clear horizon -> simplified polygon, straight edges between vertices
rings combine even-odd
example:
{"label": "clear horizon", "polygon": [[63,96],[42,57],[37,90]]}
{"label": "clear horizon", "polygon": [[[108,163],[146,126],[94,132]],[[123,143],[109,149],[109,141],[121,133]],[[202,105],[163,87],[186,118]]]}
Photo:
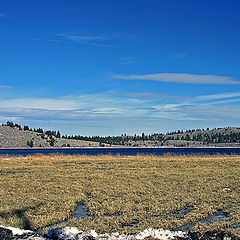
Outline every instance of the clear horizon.
{"label": "clear horizon", "polygon": [[116,1],[106,0],[101,1],[27,0],[2,1],[0,8],[0,39],[1,43],[0,72],[0,123],[11,121],[34,128],[57,130],[67,135],[108,136],[126,134],[131,135],[144,133],[148,134],[179,130],[226,127],[231,126],[239,127],[240,97],[240,74],[239,70],[240,56],[240,17],[239,13],[240,2],[236,0],[210,1],[171,0],[167,1],[145,0]]}

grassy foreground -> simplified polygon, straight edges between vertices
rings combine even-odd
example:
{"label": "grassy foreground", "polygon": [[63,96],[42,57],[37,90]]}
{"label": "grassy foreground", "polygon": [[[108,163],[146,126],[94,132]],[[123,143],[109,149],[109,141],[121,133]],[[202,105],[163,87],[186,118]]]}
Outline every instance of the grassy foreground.
{"label": "grassy foreground", "polygon": [[[200,220],[222,209],[230,215],[230,222],[217,222],[210,224],[201,223],[194,226],[191,230],[203,231],[217,229],[229,230],[236,235],[240,236],[240,229],[231,229],[231,224],[240,222],[240,156],[235,155],[229,156],[218,155],[214,156],[199,155],[193,156],[176,156],[172,155],[158,156],[120,156],[104,155],[100,156],[62,155],[37,155],[25,157],[14,157],[0,156],[0,225],[11,226],[34,230],[39,229],[43,232],[48,229],[48,225],[69,219],[68,223],[63,223],[57,226],[75,226],[82,230],[94,229],[98,232],[134,232],[148,227],[172,229]],[[71,218],[77,202],[85,201],[91,216],[83,219]],[[181,214],[181,209],[189,209],[187,214]],[[135,226],[125,226],[124,224],[137,222]],[[227,187],[231,190],[224,191],[223,187]],[[123,215],[117,216],[119,212]]]}

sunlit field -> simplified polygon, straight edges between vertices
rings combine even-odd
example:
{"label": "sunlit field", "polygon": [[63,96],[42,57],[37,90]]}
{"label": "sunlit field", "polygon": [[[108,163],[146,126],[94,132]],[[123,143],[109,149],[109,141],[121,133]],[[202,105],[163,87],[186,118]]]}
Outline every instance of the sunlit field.
{"label": "sunlit field", "polygon": [[[240,156],[234,155],[228,156],[216,155],[176,156],[172,155],[158,156],[145,155],[131,156],[121,156],[103,155],[99,156],[65,155],[37,155],[25,157],[18,157],[0,156],[0,225],[18,227],[27,229],[38,230],[42,233],[54,226],[74,226],[82,230],[94,229],[99,233],[116,231],[130,233],[150,227],[157,228],[174,229],[188,224],[197,222],[219,212],[224,212],[229,216],[220,221],[211,223],[201,222],[194,225],[190,230],[201,231],[218,229],[230,231],[239,236],[240,230],[236,228],[240,222]],[[78,218],[74,215],[74,210],[78,202],[85,203],[86,208],[90,215]]]}

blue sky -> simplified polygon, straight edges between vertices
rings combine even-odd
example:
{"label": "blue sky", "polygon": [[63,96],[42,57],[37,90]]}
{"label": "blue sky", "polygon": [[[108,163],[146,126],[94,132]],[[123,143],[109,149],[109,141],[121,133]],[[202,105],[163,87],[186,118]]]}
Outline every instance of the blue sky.
{"label": "blue sky", "polygon": [[239,13],[240,5],[239,0],[203,0],[199,1],[185,0],[115,0],[91,0],[87,1],[67,0],[2,0],[0,4],[0,122],[9,120],[34,127],[59,130],[65,134],[96,135],[117,135],[122,133],[133,134],[163,132],[181,129],[225,127],[226,126],[239,126],[240,121],[240,17]]}

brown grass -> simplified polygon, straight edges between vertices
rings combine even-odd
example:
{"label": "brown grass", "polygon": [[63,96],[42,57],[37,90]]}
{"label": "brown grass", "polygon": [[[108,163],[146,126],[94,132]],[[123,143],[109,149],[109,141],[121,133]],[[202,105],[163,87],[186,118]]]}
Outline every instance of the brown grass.
{"label": "brown grass", "polygon": [[[23,228],[39,229],[43,232],[48,229],[47,225],[60,222],[68,219],[68,223],[63,223],[58,226],[72,225],[82,230],[94,229],[98,232],[110,232],[114,231],[125,232],[134,232],[149,227],[170,229],[182,226],[202,219],[221,209],[229,213],[230,222],[216,222],[212,224],[198,224],[192,229],[202,231],[218,229],[230,231],[240,236],[240,230],[231,229],[231,223],[240,223],[240,156],[235,155],[227,156],[218,155],[214,156],[199,155],[191,156],[176,156],[172,155],[160,156],[121,156],[103,155],[99,156],[65,155],[39,155],[24,157],[0,157],[0,225],[13,226]],[[84,201],[92,216],[78,220],[71,217],[76,204],[76,202]],[[190,212],[185,215],[170,214],[183,208],[191,208]],[[122,211],[122,216],[104,216],[104,214],[111,214]],[[122,226],[124,223],[140,222],[134,226]],[[223,187],[229,187],[231,191],[223,192]],[[145,216],[154,216],[149,219]],[[83,162],[88,164],[78,165]]]}

